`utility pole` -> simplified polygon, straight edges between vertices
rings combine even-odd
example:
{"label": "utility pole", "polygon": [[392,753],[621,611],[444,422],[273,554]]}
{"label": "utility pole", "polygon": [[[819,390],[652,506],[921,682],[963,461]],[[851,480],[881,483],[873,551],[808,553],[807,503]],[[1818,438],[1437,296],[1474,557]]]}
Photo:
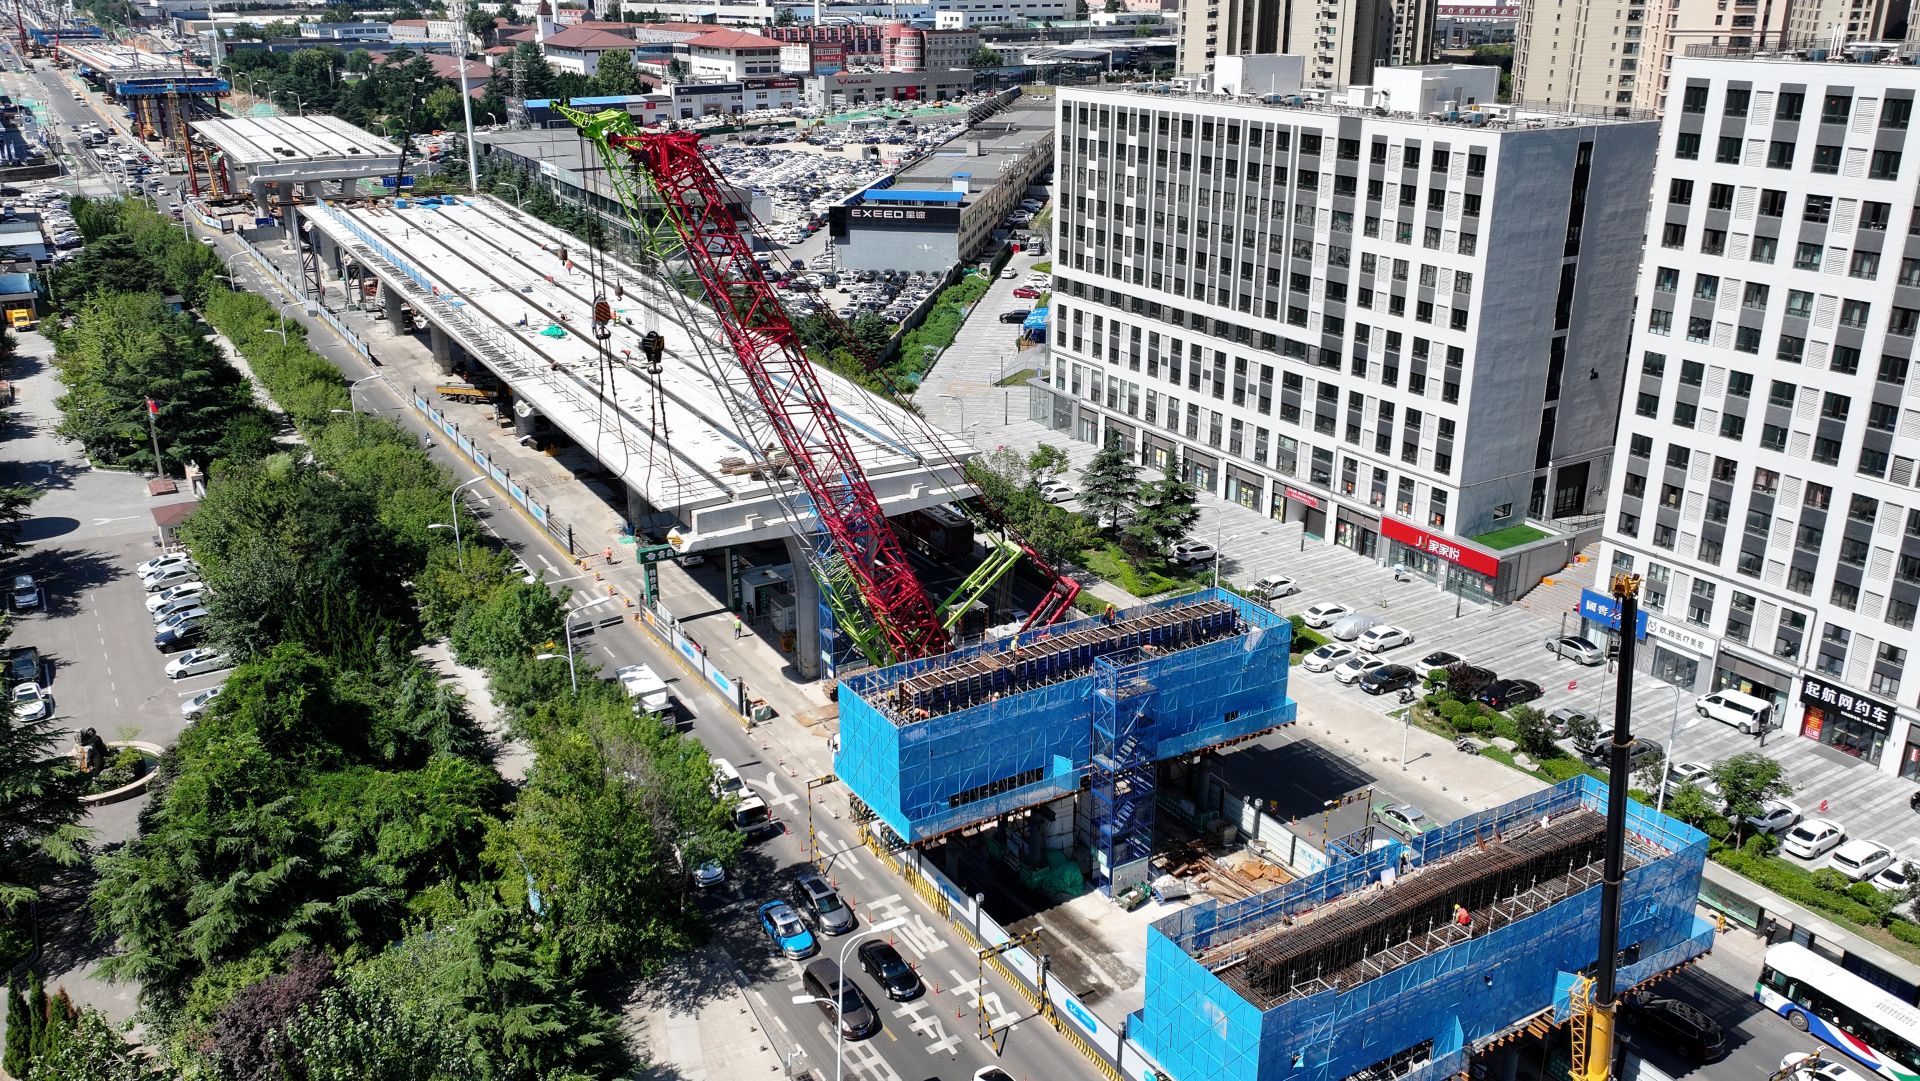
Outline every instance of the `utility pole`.
{"label": "utility pole", "polygon": [[156,473],[159,478],[165,479],[167,475],[161,451],[161,447],[157,432],[158,405],[150,396],[146,401],[149,427],[153,450],[156,460]]}
{"label": "utility pole", "polygon": [[1632,683],[1637,642],[1638,594],[1643,579],[1637,574],[1619,573],[1611,579],[1611,591],[1618,607],[1622,640],[1617,669],[1613,736],[1609,749],[1607,824],[1600,910],[1600,922],[1593,1005],[1588,1016],[1589,1034],[1585,1081],[1608,1081],[1612,1074],[1616,1008],[1616,961],[1619,945],[1621,889],[1624,877],[1624,850],[1631,736]]}

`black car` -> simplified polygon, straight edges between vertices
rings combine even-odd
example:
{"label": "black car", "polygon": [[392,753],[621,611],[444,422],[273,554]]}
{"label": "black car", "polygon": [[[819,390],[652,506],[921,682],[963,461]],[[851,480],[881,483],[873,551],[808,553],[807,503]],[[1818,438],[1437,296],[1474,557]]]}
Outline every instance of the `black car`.
{"label": "black car", "polygon": [[1463,658],[1449,651],[1441,650],[1429,654],[1420,661],[1420,665],[1423,670],[1428,671],[1439,668],[1447,668],[1463,662]]}
{"label": "black car", "polygon": [[9,683],[30,682],[41,682],[42,664],[40,656],[34,647],[26,646],[13,649],[9,657],[7,671]]}
{"label": "black car", "polygon": [[156,633],[153,640],[157,650],[164,654],[178,652],[199,644],[205,636],[204,628],[197,623],[185,623],[180,626]]}
{"label": "black car", "polygon": [[1418,682],[1419,676],[1410,666],[1399,664],[1387,664],[1374,669],[1364,674],[1359,681],[1359,687],[1368,694],[1377,695],[1401,690],[1412,687]]}
{"label": "black car", "polygon": [[999,320],[1004,323],[1023,323],[1030,314],[1030,309],[1016,309],[1001,313]]}
{"label": "black car", "polygon": [[1650,997],[1632,1005],[1629,1022],[1636,1032],[1659,1037],[1662,1044],[1689,1052],[1697,1063],[1716,1061],[1726,1053],[1725,1037],[1720,1025],[1710,1017],[1690,1005],[1671,998]]}
{"label": "black car", "polygon": [[1435,687],[1444,687],[1457,679],[1468,682],[1477,681],[1480,686],[1487,687],[1501,681],[1493,670],[1464,663],[1456,663],[1440,669],[1441,675],[1428,681]]}
{"label": "black car", "polygon": [[919,997],[924,992],[924,985],[914,969],[907,963],[893,946],[885,942],[876,940],[863,943],[857,951],[862,970],[877,982],[890,999],[905,1001]]}
{"label": "black car", "polygon": [[[1659,741],[1644,737],[1632,737],[1629,749],[1629,768],[1636,769],[1650,761],[1656,760],[1664,755],[1664,747]],[[1612,729],[1606,729],[1596,734],[1592,747],[1582,749],[1582,756],[1590,763],[1602,768],[1608,765],[1614,733]]]}
{"label": "black car", "polygon": [[1543,692],[1540,685],[1531,681],[1510,679],[1494,680],[1475,694],[1474,699],[1496,710],[1504,710],[1539,698]]}

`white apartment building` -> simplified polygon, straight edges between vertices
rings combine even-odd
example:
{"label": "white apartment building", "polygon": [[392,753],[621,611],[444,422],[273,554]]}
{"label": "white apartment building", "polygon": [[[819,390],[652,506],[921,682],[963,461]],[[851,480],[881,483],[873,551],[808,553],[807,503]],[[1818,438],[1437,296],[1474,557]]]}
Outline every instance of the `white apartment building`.
{"label": "white apartment building", "polygon": [[1586,120],[1469,106],[1494,100],[1498,71],[1489,67],[1379,68],[1373,86],[1339,94],[1272,95],[1299,105],[1086,88],[1059,91],[1054,285],[1047,370],[1034,384],[1032,416],[1085,442],[1122,441],[1151,469],[1173,462],[1200,488],[1467,595],[1507,601],[1566,560],[1564,536],[1547,571],[1535,571],[1530,549],[1502,550],[1471,538],[1533,521],[1582,519],[1590,529],[1602,508],[1657,129],[1652,121]]}
{"label": "white apartment building", "polygon": [[1920,777],[1920,641],[1913,629],[1920,600],[1920,383],[1908,375],[1915,333],[1920,330],[1920,147],[1910,127],[1920,70],[1909,63],[1834,63],[1784,53],[1743,59],[1676,58],[1660,149],[1600,566],[1643,574],[1655,673],[1695,689],[1733,687],[1774,701],[1787,729],[1908,776]]}

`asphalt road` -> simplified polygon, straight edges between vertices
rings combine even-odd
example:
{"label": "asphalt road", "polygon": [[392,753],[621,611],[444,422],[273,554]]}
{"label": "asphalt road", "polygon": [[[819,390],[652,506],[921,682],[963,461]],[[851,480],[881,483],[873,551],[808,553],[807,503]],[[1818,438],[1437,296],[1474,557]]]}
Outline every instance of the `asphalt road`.
{"label": "asphalt road", "polygon": [[[890,1003],[859,975],[884,1018],[881,1034],[845,1047],[845,1076],[870,1081],[921,1081],[926,1078],[963,1079],[987,1064],[998,1064],[1020,1078],[1091,1077],[1092,1067],[995,975],[978,985],[972,952],[905,885],[861,847],[846,820],[846,790],[837,784],[820,789],[816,799],[836,806],[838,818],[821,811],[814,818],[830,875],[866,924],[900,915],[911,922],[889,937],[930,983],[929,994],[911,1003]],[[728,885],[701,901],[713,906],[721,944],[747,982],[755,1008],[786,1041],[795,1066],[828,1078],[835,1072],[835,1043],[818,1007],[791,1002],[801,991],[798,963],[778,957],[757,925],[757,904],[783,894],[782,882],[804,864],[806,812],[804,781],[781,769],[782,749],[759,730],[750,735],[708,685],[685,677],[671,655],[635,625],[626,621],[575,641],[583,656],[607,672],[624,664],[647,663],[668,679],[692,731],[714,756],[729,759],[780,820],[784,831],[754,846]],[[485,529],[536,566],[566,563],[547,536],[495,498],[469,503]],[[419,435],[427,431],[384,380],[373,380],[355,395],[361,409],[389,416]],[[352,381],[375,372],[320,324],[309,324],[310,342]],[[976,1034],[976,1011],[982,1002],[997,1028],[1008,1028],[1003,1052],[997,1056]],[[437,443],[430,452],[459,478],[470,476],[470,469]],[[837,957],[852,939],[823,938],[823,956]],[[243,263],[242,283],[267,290]]]}

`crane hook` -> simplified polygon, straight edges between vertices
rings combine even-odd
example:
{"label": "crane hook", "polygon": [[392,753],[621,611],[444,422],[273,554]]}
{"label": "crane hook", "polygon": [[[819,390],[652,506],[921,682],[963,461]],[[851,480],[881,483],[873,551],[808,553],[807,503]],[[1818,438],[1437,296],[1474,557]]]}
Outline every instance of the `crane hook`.
{"label": "crane hook", "polygon": [[648,373],[659,376],[663,370],[663,357],[665,346],[664,338],[657,330],[647,332],[640,340],[641,350],[647,362]]}
{"label": "crane hook", "polygon": [[595,337],[603,340],[611,337],[612,331],[610,325],[613,318],[613,310],[610,304],[603,295],[595,299],[593,306],[593,332]]}

